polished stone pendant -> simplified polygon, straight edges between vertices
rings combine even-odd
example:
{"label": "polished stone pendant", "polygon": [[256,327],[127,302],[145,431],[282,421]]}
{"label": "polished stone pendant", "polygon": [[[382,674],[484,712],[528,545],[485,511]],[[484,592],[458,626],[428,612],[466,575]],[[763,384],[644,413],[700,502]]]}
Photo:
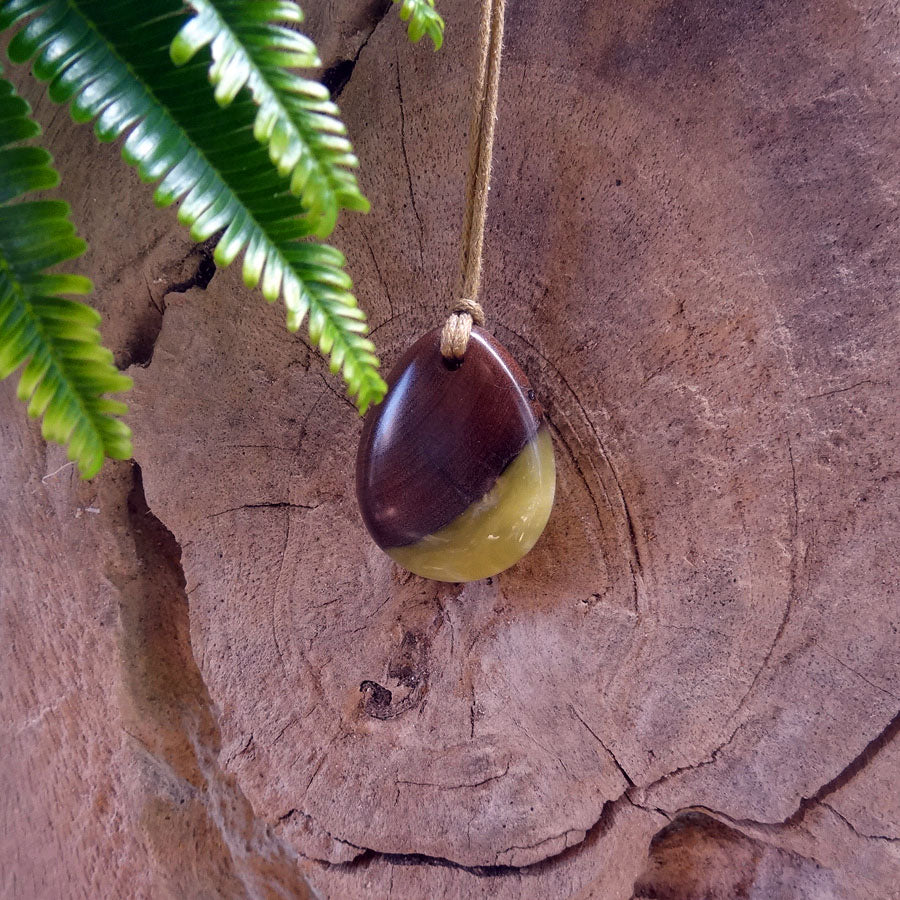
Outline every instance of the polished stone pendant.
{"label": "polished stone pendant", "polygon": [[480,328],[473,328],[463,360],[450,363],[440,353],[441,327],[417,341],[399,361],[388,377],[389,392],[383,403],[367,415],[357,456],[357,495],[363,519],[375,542],[400,565],[417,575],[441,581],[464,582],[492,576],[510,567],[531,549],[546,526],[555,493],[555,465],[551,439],[534,394],[521,370],[502,346]]}

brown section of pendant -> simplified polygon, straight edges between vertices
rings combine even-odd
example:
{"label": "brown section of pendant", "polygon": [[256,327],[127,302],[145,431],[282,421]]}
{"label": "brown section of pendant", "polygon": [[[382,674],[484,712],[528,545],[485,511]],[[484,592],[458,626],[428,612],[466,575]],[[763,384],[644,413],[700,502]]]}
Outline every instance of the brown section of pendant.
{"label": "brown section of pendant", "polygon": [[388,376],[389,392],[384,402],[367,415],[357,457],[357,495],[363,520],[376,542],[384,549],[411,544],[447,525],[488,492],[499,477],[537,432],[543,412],[523,372],[503,347],[486,332],[475,327],[461,364],[447,364],[440,352],[440,327],[426,334],[405,353]]}

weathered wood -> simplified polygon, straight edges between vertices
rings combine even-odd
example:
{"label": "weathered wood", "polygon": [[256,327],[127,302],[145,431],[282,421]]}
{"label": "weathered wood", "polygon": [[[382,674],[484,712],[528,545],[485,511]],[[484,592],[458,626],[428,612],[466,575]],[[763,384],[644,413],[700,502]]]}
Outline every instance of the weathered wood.
{"label": "weathered wood", "polygon": [[[893,4],[510,3],[483,291],[489,329],[521,365],[546,409],[558,456],[558,501],[544,537],[524,562],[496,578],[457,589],[402,575],[369,541],[352,498],[354,453],[361,426],[323,362],[229,271],[185,293],[199,262],[167,213],[150,212],[144,189],[84,132],[41,104],[78,222],[94,248],[84,267],[98,278],[108,337],[138,380],[132,417],[144,489],[128,466],[114,466],[91,486],[73,482],[12,402],[13,384],[2,384],[3,638],[3,811],[0,876],[10,896],[226,896],[303,894],[302,876],[326,897],[522,897],[734,896],[768,897],[777,882],[799,897],[898,897],[900,813],[895,789],[900,674],[898,641],[897,294],[900,6]],[[475,24],[470,3],[444,0],[448,41],[439,55],[409,46],[381,4],[350,4],[337,20],[313,19],[347,79],[340,95],[375,209],[368,217],[345,217],[338,234],[388,366],[416,337],[441,323],[456,273]]]}

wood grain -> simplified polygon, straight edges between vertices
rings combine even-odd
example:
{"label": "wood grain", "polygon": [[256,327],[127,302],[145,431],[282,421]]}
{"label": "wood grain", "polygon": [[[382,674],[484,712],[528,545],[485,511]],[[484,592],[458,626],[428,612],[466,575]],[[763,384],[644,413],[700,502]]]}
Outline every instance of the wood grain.
{"label": "wood grain", "polygon": [[[302,896],[304,878],[325,898],[622,898],[645,894],[770,897],[773,884],[788,885],[796,898],[896,898],[900,809],[893,785],[900,725],[898,415],[897,287],[900,13],[898,3],[675,2],[510,4],[483,290],[491,330],[519,362],[542,401],[558,452],[558,501],[542,542],[513,572],[464,588],[435,586],[399,573],[367,539],[350,490],[360,424],[325,366],[233,272],[217,273],[206,290],[174,291],[198,266],[171,214],[153,211],[143,186],[54,107],[38,106],[79,225],[95,247],[83,266],[97,277],[105,332],[124,364],[140,352],[133,417],[148,509],[142,512],[133,471],[116,466],[88,486],[72,480],[14,401],[14,383],[0,384],[2,594],[0,894],[20,897]],[[438,55],[407,45],[395,18],[363,0],[350,11],[328,2],[315,11],[337,60],[357,60],[339,98],[360,156],[373,214],[344,220],[338,235],[388,365],[442,320],[455,278],[474,40],[472,4],[443,0],[448,42]]]}

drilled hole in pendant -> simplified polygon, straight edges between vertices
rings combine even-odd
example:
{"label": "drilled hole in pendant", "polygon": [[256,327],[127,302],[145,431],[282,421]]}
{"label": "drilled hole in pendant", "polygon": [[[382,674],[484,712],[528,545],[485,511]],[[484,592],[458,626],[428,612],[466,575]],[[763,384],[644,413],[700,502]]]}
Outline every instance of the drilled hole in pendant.
{"label": "drilled hole in pendant", "polygon": [[461,367],[464,361],[464,358],[456,359],[455,358],[449,359],[442,356],[442,361],[445,368],[449,371],[456,371]]}

